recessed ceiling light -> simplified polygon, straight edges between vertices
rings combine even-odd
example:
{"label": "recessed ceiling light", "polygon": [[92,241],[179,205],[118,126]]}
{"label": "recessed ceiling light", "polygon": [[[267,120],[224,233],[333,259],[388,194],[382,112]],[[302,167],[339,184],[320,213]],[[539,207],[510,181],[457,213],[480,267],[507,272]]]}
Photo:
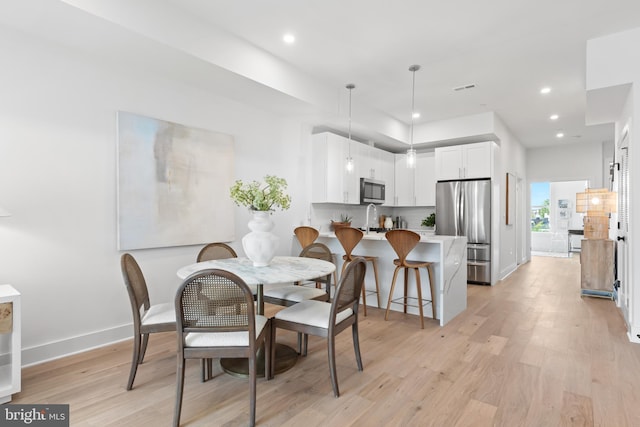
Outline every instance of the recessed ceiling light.
{"label": "recessed ceiling light", "polygon": [[562,138],[564,137],[564,133],[562,132],[558,132],[556,135],[557,138]]}
{"label": "recessed ceiling light", "polygon": [[552,120],[556,120],[560,117],[559,116],[558,114],[553,114],[549,117],[551,121]]}
{"label": "recessed ceiling light", "polygon": [[551,92],[551,88],[549,87],[543,87],[540,91],[541,94],[547,94]]}
{"label": "recessed ceiling light", "polygon": [[294,35],[290,33],[286,33],[283,37],[283,41],[288,44],[293,44],[295,41],[295,37]]}
{"label": "recessed ceiling light", "polygon": [[420,113],[418,112],[414,112],[412,115],[413,118],[416,119],[420,117]]}

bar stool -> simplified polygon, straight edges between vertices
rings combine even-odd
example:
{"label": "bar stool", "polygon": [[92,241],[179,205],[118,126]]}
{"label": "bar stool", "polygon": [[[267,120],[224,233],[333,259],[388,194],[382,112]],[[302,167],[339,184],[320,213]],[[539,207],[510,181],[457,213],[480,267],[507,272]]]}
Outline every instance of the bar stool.
{"label": "bar stool", "polygon": [[[302,249],[304,249],[310,245],[315,242],[319,235],[319,231],[313,227],[307,226],[299,226],[294,229],[294,233],[300,244]],[[338,283],[337,278],[337,273],[338,272],[334,271],[333,276],[333,281],[334,285]],[[336,264],[335,254],[332,254],[333,258],[332,263]],[[321,288],[321,284],[316,282],[316,288]]]}
{"label": "bar stool", "polygon": [[341,227],[336,229],[335,230],[335,234],[345,252],[343,258],[344,262],[341,271],[341,275],[345,270],[347,265],[357,257],[361,257],[365,259],[365,261],[372,263],[374,274],[376,290],[367,291],[363,283],[362,289],[363,307],[364,316],[366,316],[366,295],[376,293],[378,308],[380,308],[380,297],[377,264],[378,257],[374,256],[360,255],[352,255],[353,250],[363,238],[364,234],[361,230],[351,227]]}
{"label": "bar stool", "polygon": [[[433,318],[435,319],[435,308],[433,303],[434,293],[434,286],[433,263],[425,261],[414,261],[406,259],[408,254],[413,250],[420,240],[419,234],[408,230],[391,230],[384,235],[389,242],[399,258],[393,261],[396,266],[389,295],[385,316],[385,320],[387,320],[391,303],[403,304],[404,308],[404,313],[407,313],[407,306],[418,307],[422,329],[424,329],[423,305],[431,304]],[[417,305],[411,305],[408,300],[416,299],[412,297],[407,297],[408,289],[408,269],[414,269],[416,278],[417,294]],[[423,302],[419,268],[427,268],[429,279],[431,299]],[[400,269],[404,269],[404,296],[396,299],[392,299],[398,273]]]}

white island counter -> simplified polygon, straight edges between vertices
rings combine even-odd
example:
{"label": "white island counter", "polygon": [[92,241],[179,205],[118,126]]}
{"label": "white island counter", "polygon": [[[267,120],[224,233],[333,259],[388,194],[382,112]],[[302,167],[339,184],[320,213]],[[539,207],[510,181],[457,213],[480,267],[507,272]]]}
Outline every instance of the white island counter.
{"label": "white island counter", "polygon": [[[421,241],[409,255],[407,259],[430,261],[434,263],[435,289],[436,294],[434,298],[436,310],[436,316],[442,326],[466,309],[467,303],[467,273],[466,268],[467,262],[466,237],[438,236],[428,232],[419,232],[421,236]],[[391,245],[386,241],[384,233],[370,232],[363,239],[354,250],[353,255],[366,255],[378,257],[378,266],[381,308],[386,308],[394,269],[393,261],[397,257]],[[317,240],[327,245],[333,253],[337,254],[338,261],[337,266],[339,272],[342,267],[342,256],[344,252],[334,233],[323,232]],[[423,297],[429,299],[428,275],[426,269],[420,269]],[[365,285],[368,290],[375,289],[373,270],[368,262]],[[396,285],[393,298],[400,298],[403,293],[403,277],[400,273],[397,281],[402,282]],[[416,290],[414,274],[410,271],[409,278],[409,296],[416,297]],[[368,306],[376,306],[375,296],[371,295],[367,300]],[[397,304],[391,304],[391,310],[402,311],[404,306]],[[425,317],[431,317],[431,308],[427,304],[424,311]],[[418,308],[408,307],[408,313],[418,314]]]}

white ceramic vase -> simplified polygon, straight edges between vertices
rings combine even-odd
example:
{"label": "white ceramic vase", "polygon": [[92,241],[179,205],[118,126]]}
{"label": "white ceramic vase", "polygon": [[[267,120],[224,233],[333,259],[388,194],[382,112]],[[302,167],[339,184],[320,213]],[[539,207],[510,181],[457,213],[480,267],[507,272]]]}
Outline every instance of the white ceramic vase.
{"label": "white ceramic vase", "polygon": [[269,265],[275,255],[278,246],[279,238],[270,231],[275,227],[269,211],[253,211],[253,218],[249,221],[248,226],[251,232],[246,235],[242,238],[243,249],[247,257],[252,261],[254,266],[265,266]]}

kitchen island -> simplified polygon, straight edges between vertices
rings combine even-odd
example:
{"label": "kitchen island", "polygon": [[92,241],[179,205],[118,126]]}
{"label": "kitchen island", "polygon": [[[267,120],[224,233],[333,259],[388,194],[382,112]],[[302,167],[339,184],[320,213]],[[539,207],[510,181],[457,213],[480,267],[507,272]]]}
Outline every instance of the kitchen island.
{"label": "kitchen island", "polygon": [[[444,236],[436,236],[431,232],[417,231],[421,236],[421,240],[410,254],[408,259],[429,261],[433,262],[435,281],[434,287],[436,294],[433,298],[436,309],[436,317],[442,326],[466,309],[467,303],[467,275],[466,266],[467,262],[466,237]],[[367,233],[352,253],[378,257],[378,266],[381,308],[385,309],[387,303],[395,266],[392,261],[397,257],[392,247],[386,240],[384,233],[371,232]],[[339,272],[342,267],[342,261],[343,249],[333,232],[322,232],[317,241],[326,244],[337,257],[337,268]],[[428,275],[426,269],[420,269],[423,297],[429,299]],[[367,266],[366,286],[368,290],[375,289],[375,284],[372,268]],[[409,296],[416,297],[415,277],[412,271],[409,275]],[[395,289],[393,298],[400,298],[403,293],[403,287],[400,282]],[[392,303],[391,310],[402,311],[402,305]],[[376,304],[376,299],[372,297],[367,299],[368,305],[372,306]],[[407,308],[408,313],[417,314],[419,309],[412,307]],[[430,317],[431,313],[430,307],[426,306],[424,312],[425,317]],[[403,282],[402,272],[397,281]]]}

